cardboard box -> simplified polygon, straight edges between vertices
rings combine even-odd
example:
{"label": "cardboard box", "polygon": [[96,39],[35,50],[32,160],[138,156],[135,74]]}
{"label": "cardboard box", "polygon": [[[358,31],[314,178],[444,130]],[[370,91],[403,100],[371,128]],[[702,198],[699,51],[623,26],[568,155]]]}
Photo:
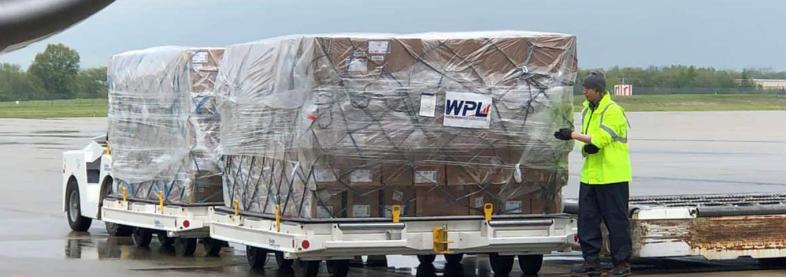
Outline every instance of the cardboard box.
{"label": "cardboard box", "polygon": [[382,195],[383,195],[381,204],[383,217],[392,217],[392,205],[401,205],[401,216],[415,216],[415,212],[417,203],[415,186],[407,185],[409,186],[385,186],[382,191]]}
{"label": "cardboard box", "polygon": [[314,197],[312,203],[312,211],[311,216],[314,218],[343,218],[347,216],[348,209],[347,208],[347,191],[346,187],[333,185],[333,186],[322,184],[314,193]]}
{"label": "cardboard box", "polygon": [[466,190],[464,186],[420,186],[416,187],[416,216],[459,216],[469,214],[468,201],[468,197],[469,191]]}
{"label": "cardboard box", "polygon": [[382,186],[382,165],[376,162],[370,162],[355,160],[340,161],[335,162],[341,165],[341,177],[345,183],[352,187],[378,187]]}
{"label": "cardboard box", "polygon": [[381,211],[380,200],[382,191],[382,187],[378,186],[352,186],[347,191],[347,217],[354,218],[381,217]]}

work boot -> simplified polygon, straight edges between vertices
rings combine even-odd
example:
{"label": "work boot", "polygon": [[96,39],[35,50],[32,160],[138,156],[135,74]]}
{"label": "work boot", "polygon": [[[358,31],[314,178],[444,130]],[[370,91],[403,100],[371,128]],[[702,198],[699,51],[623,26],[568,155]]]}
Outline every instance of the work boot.
{"label": "work boot", "polygon": [[580,265],[574,266],[571,271],[571,276],[587,276],[600,275],[601,271],[601,266],[599,261],[588,262],[586,261]]}
{"label": "work boot", "polygon": [[626,262],[621,262],[617,264],[608,272],[610,276],[618,277],[629,276],[631,275],[631,269],[630,265]]}

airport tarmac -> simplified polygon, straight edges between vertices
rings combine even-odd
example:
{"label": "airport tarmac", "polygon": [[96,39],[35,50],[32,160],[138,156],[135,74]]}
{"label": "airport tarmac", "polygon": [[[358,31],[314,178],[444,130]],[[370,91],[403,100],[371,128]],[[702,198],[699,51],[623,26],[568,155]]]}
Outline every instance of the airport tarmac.
{"label": "airport tarmac", "polygon": [[[265,272],[251,272],[246,264],[243,247],[226,248],[218,258],[203,257],[201,248],[197,250],[196,257],[175,257],[171,249],[161,248],[155,243],[148,249],[136,249],[127,238],[109,238],[101,222],[95,221],[88,233],[70,232],[62,208],[61,151],[81,148],[90,138],[106,134],[106,118],[70,118],[40,120],[0,119],[0,272],[1,276],[292,276],[290,272],[279,272],[271,258]],[[627,114],[631,122],[630,144],[634,177],[631,187],[631,195],[655,195],[786,191],[786,111],[759,111],[753,112],[652,112]],[[763,267],[757,260],[743,258],[731,261],[705,261],[699,258],[634,260],[634,273],[653,276],[786,276],[786,262]],[[443,259],[438,258],[433,268],[418,268],[417,258],[408,256],[388,256],[388,267],[364,267],[351,269],[351,276],[492,276],[487,260],[484,256],[467,256],[459,267],[446,267]],[[580,262],[580,253],[548,254],[540,276],[567,276],[570,266]],[[571,178],[563,193],[566,198],[576,197],[581,163],[581,155],[575,150],[571,155]],[[521,275],[516,266],[513,276]]]}

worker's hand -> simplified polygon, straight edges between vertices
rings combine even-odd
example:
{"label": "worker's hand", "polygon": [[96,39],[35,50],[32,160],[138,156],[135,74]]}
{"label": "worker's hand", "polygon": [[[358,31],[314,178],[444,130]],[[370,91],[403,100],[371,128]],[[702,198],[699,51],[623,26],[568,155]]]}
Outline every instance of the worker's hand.
{"label": "worker's hand", "polygon": [[563,128],[554,133],[554,137],[561,140],[571,140],[572,138],[571,134],[572,134],[573,131],[571,129],[567,128]]}
{"label": "worker's hand", "polygon": [[598,152],[599,152],[599,148],[596,146],[592,144],[585,144],[583,148],[583,151],[588,154],[594,154]]}

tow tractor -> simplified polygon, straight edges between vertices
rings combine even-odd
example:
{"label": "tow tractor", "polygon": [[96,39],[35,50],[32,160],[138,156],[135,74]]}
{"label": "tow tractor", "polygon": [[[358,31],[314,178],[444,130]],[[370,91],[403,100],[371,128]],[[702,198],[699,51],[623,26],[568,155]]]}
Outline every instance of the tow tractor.
{"label": "tow tractor", "polygon": [[66,212],[69,225],[73,231],[88,231],[93,219],[104,221],[108,233],[112,236],[130,236],[137,247],[147,247],[155,235],[163,247],[174,247],[176,255],[189,256],[194,254],[199,238],[205,245],[205,252],[209,255],[217,255],[226,243],[209,238],[208,213],[211,206],[223,203],[210,203],[199,205],[178,206],[165,203],[163,195],[159,193],[159,201],[146,201],[128,198],[128,192],[113,179],[112,173],[110,149],[105,137],[101,136],[92,139],[90,143],[81,150],[67,151],[63,153],[63,208]]}

